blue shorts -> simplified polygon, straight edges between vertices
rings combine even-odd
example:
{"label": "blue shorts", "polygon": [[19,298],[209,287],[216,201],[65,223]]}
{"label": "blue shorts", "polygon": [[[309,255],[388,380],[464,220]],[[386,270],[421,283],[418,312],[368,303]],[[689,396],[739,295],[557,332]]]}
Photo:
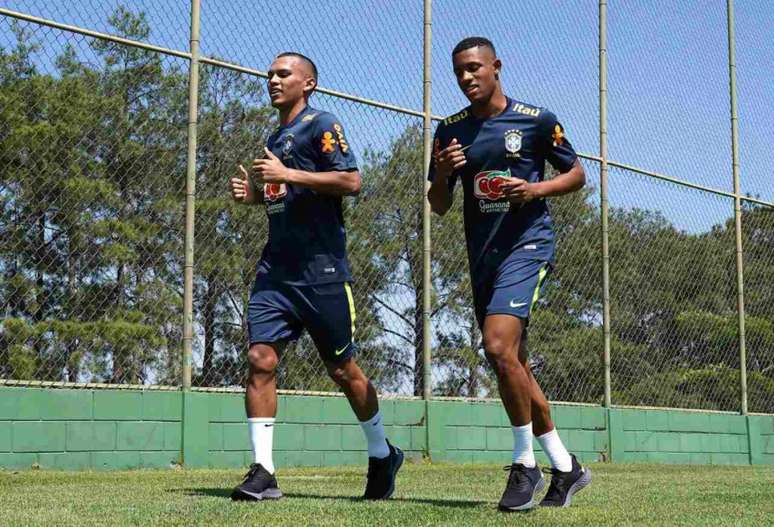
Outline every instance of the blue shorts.
{"label": "blue shorts", "polygon": [[319,285],[295,286],[270,280],[264,275],[259,274],[252,289],[248,306],[248,324],[250,344],[261,343],[273,343],[298,339],[304,328],[308,331],[323,361],[330,363],[340,363],[352,357],[356,350],[354,339],[355,312],[353,299],[349,283],[334,283]]}
{"label": "blue shorts", "polygon": [[489,279],[473,285],[474,306],[479,327],[483,330],[484,320],[487,315],[500,314],[509,314],[524,320],[526,327],[532,309],[546,283],[546,279],[552,268],[551,264],[547,261],[534,258],[522,257],[509,257]]}

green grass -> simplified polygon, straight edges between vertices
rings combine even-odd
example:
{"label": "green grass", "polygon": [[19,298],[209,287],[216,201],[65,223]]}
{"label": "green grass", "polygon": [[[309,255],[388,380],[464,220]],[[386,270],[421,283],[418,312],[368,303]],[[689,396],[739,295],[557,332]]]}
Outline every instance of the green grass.
{"label": "green grass", "polygon": [[772,525],[774,521],[774,468],[752,467],[624,465],[593,464],[593,484],[577,495],[570,509],[539,509],[529,513],[502,514],[495,509],[507,475],[498,466],[468,465],[407,465],[400,471],[397,492],[391,501],[366,503],[354,499],[362,492],[364,476],[362,467],[284,469],[277,475],[286,498],[278,501],[258,503],[232,503],[228,498],[230,488],[240,480],[241,472],[220,470],[97,472],[50,472],[46,471],[0,472],[0,525],[205,525],[209,527],[224,525],[528,525]]}

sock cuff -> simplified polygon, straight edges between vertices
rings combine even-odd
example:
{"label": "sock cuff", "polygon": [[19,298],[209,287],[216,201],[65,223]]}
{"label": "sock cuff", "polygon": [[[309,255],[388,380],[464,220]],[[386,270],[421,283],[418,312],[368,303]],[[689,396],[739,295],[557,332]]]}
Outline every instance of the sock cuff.
{"label": "sock cuff", "polygon": [[547,439],[551,437],[558,436],[558,432],[556,428],[554,428],[554,429],[539,436],[536,436],[536,439],[540,440],[545,439]]}
{"label": "sock cuff", "polygon": [[516,426],[512,426],[512,428],[514,432],[527,431],[532,432],[532,422],[530,422],[525,425]]}
{"label": "sock cuff", "polygon": [[277,418],[258,417],[256,418],[247,418],[248,423],[265,424],[274,424],[276,419]]}
{"label": "sock cuff", "polygon": [[373,425],[379,422],[382,418],[381,412],[377,410],[377,413],[371,418],[366,421],[360,421],[361,426],[362,425]]}

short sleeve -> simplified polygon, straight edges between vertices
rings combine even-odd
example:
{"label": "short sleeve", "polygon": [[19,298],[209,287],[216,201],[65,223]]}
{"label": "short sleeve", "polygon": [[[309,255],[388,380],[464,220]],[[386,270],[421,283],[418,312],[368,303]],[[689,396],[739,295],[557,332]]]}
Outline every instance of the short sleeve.
{"label": "short sleeve", "polygon": [[541,142],[544,146],[546,160],[556,169],[563,173],[569,171],[573,166],[577,158],[577,154],[565,134],[565,130],[554,114],[548,110],[544,110],[539,117],[539,128],[541,136]]}
{"label": "short sleeve", "polygon": [[350,146],[343,127],[338,119],[330,113],[322,113],[318,118],[313,141],[313,145],[318,154],[318,168],[319,172],[334,171],[350,171],[357,170],[357,163],[355,155]]}

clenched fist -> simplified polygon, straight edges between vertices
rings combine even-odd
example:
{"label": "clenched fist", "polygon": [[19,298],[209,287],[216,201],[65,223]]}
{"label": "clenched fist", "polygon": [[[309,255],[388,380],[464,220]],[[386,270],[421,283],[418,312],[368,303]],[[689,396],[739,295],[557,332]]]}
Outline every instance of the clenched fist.
{"label": "clenched fist", "polygon": [[230,179],[230,190],[232,198],[235,202],[242,203],[255,203],[255,189],[253,189],[248,172],[240,163],[238,176]]}

